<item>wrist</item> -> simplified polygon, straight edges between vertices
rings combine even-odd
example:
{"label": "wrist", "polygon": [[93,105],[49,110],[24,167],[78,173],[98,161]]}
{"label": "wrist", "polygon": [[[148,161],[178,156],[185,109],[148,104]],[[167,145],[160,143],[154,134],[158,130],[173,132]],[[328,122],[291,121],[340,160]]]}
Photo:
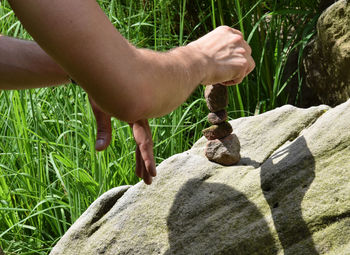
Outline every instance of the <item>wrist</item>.
{"label": "wrist", "polygon": [[193,81],[193,83],[196,87],[200,84],[204,84],[203,83],[206,79],[207,71],[206,69],[208,65],[208,59],[206,55],[202,53],[202,51],[195,44],[191,43],[190,44],[174,49],[174,53],[175,52],[183,59],[186,70],[188,70],[190,77]]}
{"label": "wrist", "polygon": [[196,41],[194,41],[184,47],[185,49],[186,47],[186,52],[187,56],[191,56],[194,66],[196,70],[194,71],[198,73],[199,83],[200,84],[207,85],[205,80],[208,80],[209,70],[210,72],[209,66],[210,60],[208,55],[204,52],[203,51],[200,46],[196,44]]}
{"label": "wrist", "polygon": [[139,80],[136,84],[143,88],[139,90],[146,93],[140,93],[144,102],[142,105],[146,106],[146,117],[157,117],[165,115],[175,109],[184,102],[206,77],[207,58],[195,47],[190,45],[182,47],[178,47],[167,52],[157,52],[145,49],[138,49],[137,60],[135,64],[137,71],[132,78]]}

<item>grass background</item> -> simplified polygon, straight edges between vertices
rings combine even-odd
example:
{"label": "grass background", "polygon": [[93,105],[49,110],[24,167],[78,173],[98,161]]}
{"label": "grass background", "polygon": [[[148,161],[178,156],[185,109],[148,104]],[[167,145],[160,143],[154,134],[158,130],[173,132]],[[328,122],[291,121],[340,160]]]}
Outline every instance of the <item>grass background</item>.
{"label": "grass background", "polygon": [[[113,139],[110,147],[104,152],[94,151],[95,132],[95,121],[85,92],[80,88],[71,84],[59,87],[21,91],[0,91],[0,245],[7,254],[48,254],[51,248],[72,224],[99,195],[113,187],[128,184],[136,184],[139,180],[135,175],[134,144],[131,131],[127,124],[117,120],[113,121]],[[137,46],[162,51],[191,42],[216,27],[225,24],[241,30],[253,50],[253,57],[256,62],[256,69],[240,85],[229,88],[229,118],[234,119],[239,117],[255,115],[287,103],[297,103],[300,98],[300,87],[302,83],[302,74],[299,69],[304,47],[315,32],[315,25],[319,14],[317,0],[280,1],[244,0],[175,0],[98,0],[99,4],[115,27],[128,39]],[[208,125],[206,121],[207,110],[203,96],[203,87],[199,87],[183,105],[170,114],[162,118],[150,120],[155,147],[154,151],[157,164],[170,156],[188,150],[201,136],[201,130]],[[1,1],[0,6],[0,34],[27,39],[31,36],[24,30],[6,1]],[[291,55],[295,57],[297,63],[293,65],[286,64]]]}

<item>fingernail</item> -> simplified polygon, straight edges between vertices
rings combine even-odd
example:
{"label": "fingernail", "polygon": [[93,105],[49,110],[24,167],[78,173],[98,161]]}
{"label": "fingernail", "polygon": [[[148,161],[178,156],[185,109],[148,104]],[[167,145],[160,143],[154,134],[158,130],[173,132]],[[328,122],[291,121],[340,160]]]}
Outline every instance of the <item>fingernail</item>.
{"label": "fingernail", "polygon": [[152,168],[150,174],[152,177],[156,177],[157,172],[156,174],[156,168],[154,168],[156,167]]}
{"label": "fingernail", "polygon": [[95,149],[99,151],[104,149],[105,143],[106,142],[102,139],[98,139],[97,141],[96,139]]}

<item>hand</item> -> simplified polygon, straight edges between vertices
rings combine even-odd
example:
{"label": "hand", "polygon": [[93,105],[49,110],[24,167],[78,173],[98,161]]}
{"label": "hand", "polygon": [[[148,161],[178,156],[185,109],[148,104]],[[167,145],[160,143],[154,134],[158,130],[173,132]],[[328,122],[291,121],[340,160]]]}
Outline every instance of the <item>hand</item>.
{"label": "hand", "polygon": [[[146,184],[152,184],[152,177],[156,177],[156,170],[154,158],[153,153],[153,145],[151,131],[147,120],[145,119],[133,123],[129,123],[130,127],[132,128],[134,137],[136,144],[136,169],[135,171],[137,176],[143,179]],[[89,98],[91,106],[95,116],[97,125],[97,134],[95,148],[97,151],[101,151],[105,149],[109,146],[111,139],[111,115],[108,114],[101,110],[99,106],[90,98]]]}
{"label": "hand", "polygon": [[89,96],[89,100],[96,120],[97,130],[96,140],[95,147],[96,150],[99,151],[105,150],[109,145],[111,140],[111,115],[108,114],[103,111]]}
{"label": "hand", "polygon": [[136,175],[144,180],[146,184],[152,184],[152,177],[156,177],[156,168],[153,153],[153,145],[151,131],[147,119],[143,119],[138,121],[134,123],[128,123],[132,128],[134,137],[136,144]]}
{"label": "hand", "polygon": [[197,40],[189,44],[188,47],[192,47],[203,55],[203,58],[208,68],[206,70],[206,78],[201,82],[205,85],[220,83],[224,85],[232,85],[240,83],[244,78],[247,75],[254,69],[255,63],[251,55],[251,48],[243,38],[243,36],[241,32],[227,26],[221,26]]}

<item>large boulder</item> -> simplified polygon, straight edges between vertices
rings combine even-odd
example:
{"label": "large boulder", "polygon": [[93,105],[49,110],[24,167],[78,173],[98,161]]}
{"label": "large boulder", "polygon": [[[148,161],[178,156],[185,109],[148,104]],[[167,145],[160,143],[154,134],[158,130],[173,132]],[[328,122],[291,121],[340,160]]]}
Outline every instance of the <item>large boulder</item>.
{"label": "large boulder", "polygon": [[[285,106],[258,116],[238,119],[230,122],[241,144],[241,152],[242,158],[238,165],[226,167],[208,161],[204,154],[206,139],[202,138],[190,150],[167,159],[157,167],[158,175],[149,187],[142,182],[130,188],[126,187],[110,192],[98,199],[70,229],[54,248],[50,254],[95,254],[161,254],[165,255],[176,254],[187,255],[191,254],[264,255],[283,254],[298,255],[314,255],[318,254],[339,255],[350,254],[350,101],[332,109],[323,106],[301,109],[290,106]],[[120,192],[124,190],[129,189],[120,197]]]}
{"label": "large boulder", "polygon": [[350,3],[346,0],[341,0],[328,7],[318,20],[317,29],[317,37],[309,46],[306,50],[307,54],[303,62],[306,74],[306,87],[312,92],[315,99],[309,96],[311,101],[319,100],[321,102],[333,106],[344,102],[350,98],[350,9]]}

